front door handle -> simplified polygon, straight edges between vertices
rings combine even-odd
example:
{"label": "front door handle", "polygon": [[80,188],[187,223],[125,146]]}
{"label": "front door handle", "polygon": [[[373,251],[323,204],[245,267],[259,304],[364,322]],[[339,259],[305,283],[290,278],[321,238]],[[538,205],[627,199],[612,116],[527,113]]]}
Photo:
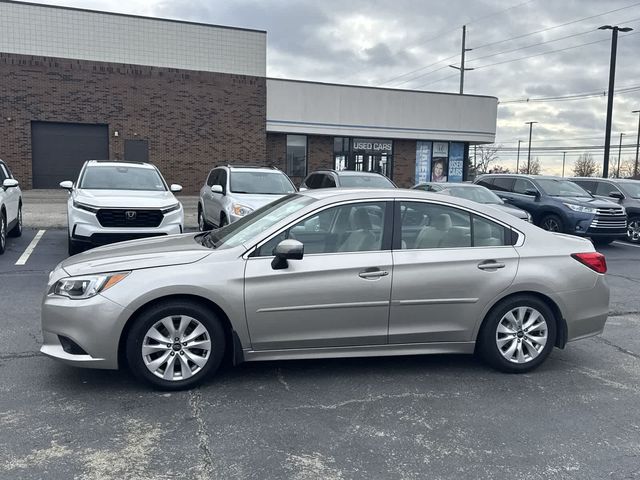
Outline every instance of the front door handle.
{"label": "front door handle", "polygon": [[477,267],[482,270],[491,270],[500,269],[505,267],[504,263],[494,261],[494,260],[484,262],[480,263]]}
{"label": "front door handle", "polygon": [[360,278],[367,279],[373,279],[378,278],[389,275],[387,274],[390,274],[386,271],[381,270],[377,269],[373,270],[368,269],[368,270],[363,271],[358,274]]}

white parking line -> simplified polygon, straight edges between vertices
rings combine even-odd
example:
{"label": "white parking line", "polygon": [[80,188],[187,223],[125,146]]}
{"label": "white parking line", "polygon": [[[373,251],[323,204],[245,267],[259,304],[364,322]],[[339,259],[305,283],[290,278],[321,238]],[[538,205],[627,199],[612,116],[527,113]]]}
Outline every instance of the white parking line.
{"label": "white parking line", "polygon": [[637,248],[640,248],[640,245],[631,244],[629,243],[624,243],[616,241],[615,241],[611,243],[621,246],[625,246]]}
{"label": "white parking line", "polygon": [[24,252],[14,265],[25,265],[28,259],[35,249],[38,243],[46,231],[47,230],[39,230],[28,246]]}

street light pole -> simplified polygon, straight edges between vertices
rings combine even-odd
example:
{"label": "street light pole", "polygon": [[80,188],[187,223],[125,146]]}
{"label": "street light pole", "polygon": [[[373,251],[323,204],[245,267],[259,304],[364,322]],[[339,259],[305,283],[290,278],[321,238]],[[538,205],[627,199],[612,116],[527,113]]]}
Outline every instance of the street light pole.
{"label": "street light pole", "polygon": [[[634,177],[638,176],[638,157],[640,146],[640,116],[639,114],[638,129],[637,139],[636,146],[636,155],[634,169]],[[640,110],[636,110],[631,112],[632,113],[640,113]]]}
{"label": "street light pole", "polygon": [[529,137],[528,151],[527,170],[527,174],[531,173],[530,172],[530,168],[531,150],[532,127],[532,125],[539,122],[535,121],[531,121],[529,122],[525,122],[525,124],[529,124],[530,128]]}
{"label": "street light pole", "polygon": [[518,140],[517,157],[516,169],[516,173],[519,173],[519,164],[520,150],[521,140]]}
{"label": "street light pole", "polygon": [[565,167],[565,162],[566,152],[567,151],[563,152],[563,156],[562,171],[562,177],[564,177]]}
{"label": "street light pole", "polygon": [[621,154],[622,136],[626,134],[621,132],[620,134],[619,149],[618,160],[617,169],[616,178],[620,178],[620,172]]}
{"label": "street light pole", "polygon": [[602,30],[612,29],[612,36],[609,81],[607,111],[605,133],[604,159],[603,162],[603,179],[608,177],[611,133],[612,117],[615,76],[616,59],[617,49],[618,32],[627,32],[633,30],[632,28],[607,25],[604,25],[598,28]]}

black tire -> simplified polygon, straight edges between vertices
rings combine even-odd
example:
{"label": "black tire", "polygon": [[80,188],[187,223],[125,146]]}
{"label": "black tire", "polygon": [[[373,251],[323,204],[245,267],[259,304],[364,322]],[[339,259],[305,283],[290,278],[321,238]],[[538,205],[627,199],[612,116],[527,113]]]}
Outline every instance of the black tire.
{"label": "black tire", "polygon": [[6,248],[7,230],[7,223],[6,218],[4,212],[3,212],[1,213],[0,214],[0,255],[4,253]]}
{"label": "black tire", "polygon": [[[552,310],[545,302],[534,296],[528,295],[516,295],[505,300],[496,305],[489,313],[485,319],[478,337],[476,351],[484,361],[496,369],[507,373],[522,373],[530,371],[540,365],[547,357],[554,347],[557,331],[556,319]],[[523,363],[516,363],[507,359],[498,346],[498,327],[507,313],[519,307],[526,307],[536,310],[544,319],[546,323],[546,342],[535,358],[531,358],[530,349],[524,339],[519,341],[519,333],[513,339],[519,348],[521,341],[523,350],[530,358]],[[509,350],[510,343],[504,343],[505,350]],[[501,340],[509,341],[504,336]]]}
{"label": "black tire", "polygon": [[229,224],[228,220],[225,214],[221,212],[220,217],[220,223],[219,228],[221,228]]}
{"label": "black tire", "polygon": [[548,214],[541,218],[538,226],[543,229],[548,231],[562,233],[564,232],[564,226],[561,218],[554,214]]}
{"label": "black tire", "polygon": [[605,246],[610,244],[617,238],[615,237],[595,237],[591,239],[593,244],[597,246]]}
{"label": "black tire", "polygon": [[69,256],[72,256],[81,253],[83,250],[83,246],[78,242],[71,239],[71,237],[68,237],[68,252]]}
{"label": "black tire", "polygon": [[12,230],[8,232],[8,236],[13,237],[20,237],[22,234],[23,227],[22,212],[22,204],[19,204],[18,210],[17,221],[16,225],[12,228]]}
{"label": "black tire", "polygon": [[[143,312],[135,321],[126,339],[126,355],[128,364],[133,374],[139,379],[159,389],[166,390],[181,390],[193,387],[215,372],[219,367],[224,356],[225,346],[225,336],[222,323],[216,314],[208,308],[198,303],[185,300],[169,300],[155,305]],[[206,362],[198,371],[188,378],[183,380],[168,380],[158,377],[147,368],[142,352],[146,334],[154,325],[170,316],[174,326],[179,325],[179,321],[173,318],[190,317],[200,323],[206,330],[211,346]],[[180,366],[182,376],[182,361],[179,356],[183,352],[178,340],[171,347],[166,350]],[[157,353],[157,358],[148,357],[149,361],[155,360],[165,354],[164,350]],[[167,365],[166,361],[158,365],[160,369],[163,364],[166,373]],[[188,360],[188,355],[181,358]]]}
{"label": "black tire", "polygon": [[204,217],[204,213],[201,207],[202,206],[198,206],[198,230],[202,232],[212,230],[212,226],[208,223]]}
{"label": "black tire", "polygon": [[635,244],[640,244],[640,216],[634,216],[628,219],[627,239],[628,242]]}

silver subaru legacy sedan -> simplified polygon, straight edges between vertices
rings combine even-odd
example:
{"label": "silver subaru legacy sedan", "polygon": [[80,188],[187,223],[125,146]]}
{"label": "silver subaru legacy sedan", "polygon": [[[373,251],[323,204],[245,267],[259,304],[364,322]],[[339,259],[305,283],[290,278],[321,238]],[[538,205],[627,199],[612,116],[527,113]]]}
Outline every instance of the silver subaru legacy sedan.
{"label": "silver subaru legacy sedan", "polygon": [[492,366],[507,372],[526,372],[542,363],[554,347],[564,348],[567,342],[599,334],[605,326],[609,300],[605,260],[587,240],[544,231],[509,214],[463,199],[412,190],[349,190],[323,189],[288,195],[223,228],[212,231],[125,242],[95,249],[63,261],[50,275],[42,310],[43,354],[75,366],[115,369],[126,363],[138,378],[164,390],[192,387],[216,371],[225,357],[234,364],[245,361],[438,353],[477,354]]}

